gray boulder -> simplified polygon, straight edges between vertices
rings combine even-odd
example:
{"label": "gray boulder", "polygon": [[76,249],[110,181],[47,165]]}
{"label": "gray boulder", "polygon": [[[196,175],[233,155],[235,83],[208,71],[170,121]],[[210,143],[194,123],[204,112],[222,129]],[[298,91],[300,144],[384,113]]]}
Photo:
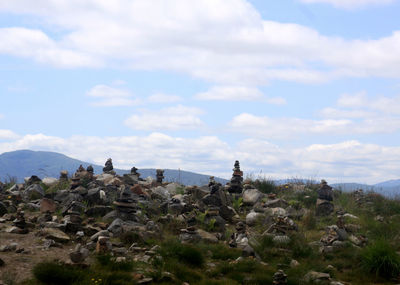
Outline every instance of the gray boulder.
{"label": "gray boulder", "polygon": [[33,184],[29,186],[28,187],[27,189],[23,191],[22,196],[27,200],[34,200],[39,199],[44,197],[45,193],[42,187],[38,184]]}
{"label": "gray boulder", "polygon": [[253,205],[257,203],[262,197],[262,194],[259,190],[255,189],[248,189],[243,192],[243,204],[248,205]]}

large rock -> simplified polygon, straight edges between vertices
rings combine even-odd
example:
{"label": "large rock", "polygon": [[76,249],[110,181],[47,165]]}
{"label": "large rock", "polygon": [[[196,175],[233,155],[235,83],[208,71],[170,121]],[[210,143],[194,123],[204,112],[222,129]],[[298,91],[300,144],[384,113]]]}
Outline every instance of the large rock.
{"label": "large rock", "polygon": [[113,234],[113,236],[118,237],[123,233],[123,221],[121,219],[117,218],[111,223],[107,229],[107,230]]}
{"label": "large rock", "polygon": [[165,187],[170,194],[172,195],[176,195],[178,190],[181,189],[182,186],[180,184],[176,183],[171,183],[166,186]]}
{"label": "large rock", "polygon": [[101,191],[105,192],[100,187],[99,187],[100,188],[95,188],[88,190],[88,193],[86,197],[86,198],[90,205],[102,204],[103,201]]}
{"label": "large rock", "polygon": [[166,200],[170,198],[171,196],[169,192],[165,187],[159,186],[157,187],[152,189],[152,196],[154,196],[154,197],[162,200]]}
{"label": "large rock", "polygon": [[87,258],[89,254],[89,250],[81,246],[81,244],[78,244],[75,249],[74,251],[69,254],[70,258],[73,263],[81,263]]}
{"label": "large rock", "polygon": [[108,185],[110,184],[114,177],[114,175],[106,173],[105,173],[98,175],[96,179],[96,182],[103,186]]}
{"label": "large rock", "polygon": [[223,205],[219,209],[219,213],[222,218],[227,221],[232,221],[233,217],[237,215],[236,211],[232,207]]}
{"label": "large rock", "polygon": [[258,220],[259,219],[264,216],[263,215],[263,214],[252,211],[248,215],[247,213],[246,220],[246,224],[250,226],[251,226],[255,225]]}
{"label": "large rock", "polygon": [[215,236],[216,235],[205,231],[201,229],[198,229],[197,231],[203,241],[210,243],[218,243],[218,238]]}
{"label": "large rock", "polygon": [[40,212],[44,213],[47,212],[53,213],[55,212],[57,208],[57,204],[53,200],[46,198],[42,198],[40,202]]}
{"label": "large rock", "polygon": [[243,192],[243,204],[248,205],[253,205],[258,202],[261,198],[262,197],[262,193],[259,190],[255,189],[248,189]]}
{"label": "large rock", "polygon": [[38,184],[33,184],[29,186],[28,187],[22,194],[25,199],[30,200],[35,200],[44,197],[45,193],[42,187]]}
{"label": "large rock", "polygon": [[57,242],[60,242],[65,243],[70,241],[70,237],[66,234],[60,230],[56,228],[45,228],[40,231],[41,235],[49,239],[51,239]]}
{"label": "large rock", "polygon": [[308,283],[312,283],[321,284],[321,283],[330,281],[330,275],[327,273],[313,271],[309,271],[304,277],[304,281]]}
{"label": "large rock", "polygon": [[44,184],[49,187],[50,187],[57,184],[58,183],[58,179],[50,177],[46,177],[42,180],[43,184]]}

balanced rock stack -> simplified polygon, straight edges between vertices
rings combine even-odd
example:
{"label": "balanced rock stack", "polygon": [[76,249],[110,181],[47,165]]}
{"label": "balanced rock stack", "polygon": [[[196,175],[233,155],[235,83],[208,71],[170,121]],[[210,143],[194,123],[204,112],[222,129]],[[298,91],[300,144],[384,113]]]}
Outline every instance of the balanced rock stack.
{"label": "balanced rock stack", "polygon": [[140,173],[137,172],[138,169],[136,167],[132,167],[130,173],[128,174],[124,174],[123,176],[123,180],[126,184],[133,185],[137,184],[139,182],[140,178]]}
{"label": "balanced rock stack", "polygon": [[16,217],[13,221],[13,226],[10,230],[9,232],[19,234],[27,234],[29,231],[27,227],[26,221],[24,215],[24,211],[20,208],[17,210]]}
{"label": "balanced rock stack", "polygon": [[[80,165],[76,172],[74,174],[71,179],[71,189],[74,189],[80,186],[81,186],[83,181],[86,180],[87,182],[92,180],[93,178],[93,167],[89,166],[86,171],[82,165]],[[61,175],[64,175],[62,172],[60,176],[61,179]]]}
{"label": "balanced rock stack", "polygon": [[232,178],[231,178],[229,190],[227,190],[231,193],[238,193],[238,194],[242,193],[243,187],[242,183],[243,181],[243,173],[240,169],[240,166],[239,161],[235,161]]}
{"label": "balanced rock stack", "polygon": [[330,187],[324,179],[323,181],[322,179],[320,188],[317,190],[318,196],[317,202],[316,205],[316,215],[319,216],[327,216],[331,214],[334,210],[334,206],[332,202],[333,200],[333,191],[331,185]]}
{"label": "balanced rock stack", "polygon": [[105,164],[105,167],[103,168],[103,172],[109,174],[115,175],[116,174],[114,170],[113,169],[112,159],[110,158],[108,158]]}
{"label": "balanced rock stack", "polygon": [[156,172],[156,179],[157,183],[161,183],[160,184],[163,182],[164,176],[164,170],[162,169],[157,169]]}
{"label": "balanced rock stack", "polygon": [[133,199],[133,196],[131,191],[129,187],[123,186],[121,190],[120,197],[113,203],[116,207],[117,212],[119,217],[123,220],[135,220],[135,214],[137,209],[136,200]]}
{"label": "balanced rock stack", "polygon": [[59,181],[62,182],[67,182],[68,180],[68,171],[66,170],[62,170],[60,173]]}

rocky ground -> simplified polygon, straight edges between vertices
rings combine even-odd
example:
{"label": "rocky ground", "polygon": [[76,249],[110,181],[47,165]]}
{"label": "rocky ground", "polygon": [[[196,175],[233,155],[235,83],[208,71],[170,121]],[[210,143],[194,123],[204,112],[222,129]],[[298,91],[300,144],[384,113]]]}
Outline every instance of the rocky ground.
{"label": "rocky ground", "polygon": [[400,259],[398,255],[400,230],[400,205],[398,201],[386,199],[376,194],[363,192],[343,193],[333,189],[324,180],[319,184],[294,183],[278,186],[267,180],[244,180],[239,161],[235,163],[231,182],[226,185],[218,184],[211,176],[209,184],[202,187],[165,183],[162,170],[157,170],[157,179],[142,179],[136,168],[132,168],[131,173],[120,177],[114,173],[111,158],[106,163],[102,174],[95,175],[91,167],[78,169],[71,177],[63,170],[58,179],[30,177],[22,184],[0,183],[0,284],[202,284],[392,284],[400,281]]}

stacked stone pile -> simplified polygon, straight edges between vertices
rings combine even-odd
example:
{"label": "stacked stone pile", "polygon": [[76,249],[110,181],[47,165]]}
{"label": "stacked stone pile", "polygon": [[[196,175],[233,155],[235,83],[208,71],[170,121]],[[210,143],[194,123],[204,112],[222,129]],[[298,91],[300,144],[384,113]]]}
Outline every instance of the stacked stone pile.
{"label": "stacked stone pile", "polygon": [[333,200],[333,191],[331,186],[329,186],[325,180],[322,180],[321,183],[320,187],[317,192],[318,194],[318,198],[316,204],[316,215],[319,216],[327,216],[333,213],[334,209],[334,206],[332,202]]}

